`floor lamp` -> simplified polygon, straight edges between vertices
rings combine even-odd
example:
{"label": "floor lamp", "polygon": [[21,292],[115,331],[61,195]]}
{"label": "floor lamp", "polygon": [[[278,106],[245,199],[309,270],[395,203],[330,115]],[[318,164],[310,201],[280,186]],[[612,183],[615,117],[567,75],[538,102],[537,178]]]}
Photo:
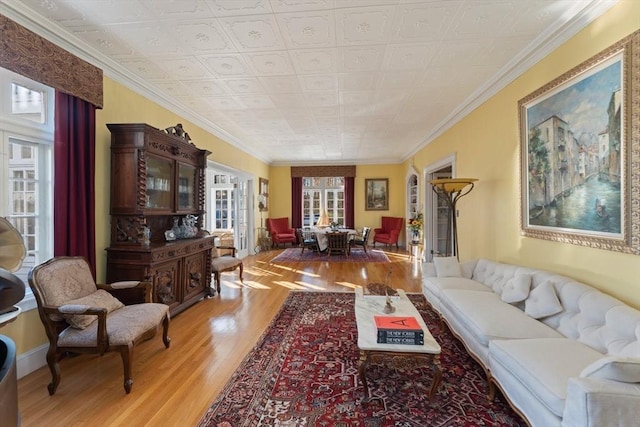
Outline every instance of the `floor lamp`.
{"label": "floor lamp", "polygon": [[459,260],[458,248],[456,204],[461,197],[471,192],[477,179],[473,178],[442,178],[429,181],[438,197],[442,197],[447,201],[449,212],[447,223],[447,247],[446,245],[447,256],[449,253],[449,244],[451,244],[453,251],[452,255],[456,256]]}

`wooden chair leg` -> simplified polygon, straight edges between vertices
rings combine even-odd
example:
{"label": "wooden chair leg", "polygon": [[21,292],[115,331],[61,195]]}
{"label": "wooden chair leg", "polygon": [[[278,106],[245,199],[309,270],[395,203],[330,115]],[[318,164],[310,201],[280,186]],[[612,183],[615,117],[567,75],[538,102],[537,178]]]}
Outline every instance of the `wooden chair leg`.
{"label": "wooden chair leg", "polygon": [[165,346],[165,348],[169,348],[171,340],[169,336],[168,337],[168,332],[170,321],[170,317],[168,313],[167,314],[163,320],[163,342]]}
{"label": "wooden chair leg", "polygon": [[221,287],[220,282],[220,273],[219,271],[215,271],[214,274],[214,284],[219,295]]}
{"label": "wooden chair leg", "polygon": [[54,348],[50,347],[47,353],[46,359],[51,373],[52,378],[51,383],[47,386],[49,395],[54,395],[60,382],[60,370],[58,360],[58,356],[57,352]]}
{"label": "wooden chair leg", "polygon": [[239,274],[240,282],[243,283],[243,263],[240,263],[239,266]]}
{"label": "wooden chair leg", "polygon": [[124,378],[124,388],[126,393],[129,394],[132,388],[133,381],[132,376],[131,368],[131,364],[133,356],[133,344],[131,343],[127,346],[123,346],[120,351],[123,364]]}

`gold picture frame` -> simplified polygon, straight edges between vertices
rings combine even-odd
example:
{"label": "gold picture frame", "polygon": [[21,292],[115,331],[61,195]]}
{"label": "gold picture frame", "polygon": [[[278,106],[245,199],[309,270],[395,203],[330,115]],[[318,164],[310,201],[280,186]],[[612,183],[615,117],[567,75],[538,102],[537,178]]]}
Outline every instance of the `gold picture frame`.
{"label": "gold picture frame", "polygon": [[521,233],[525,236],[633,254],[640,254],[640,83],[640,31],[636,31],[522,99],[518,103],[520,127]]}
{"label": "gold picture frame", "polygon": [[369,211],[382,210],[389,210],[389,197],[388,178],[378,178],[376,179],[365,179],[365,210]]}

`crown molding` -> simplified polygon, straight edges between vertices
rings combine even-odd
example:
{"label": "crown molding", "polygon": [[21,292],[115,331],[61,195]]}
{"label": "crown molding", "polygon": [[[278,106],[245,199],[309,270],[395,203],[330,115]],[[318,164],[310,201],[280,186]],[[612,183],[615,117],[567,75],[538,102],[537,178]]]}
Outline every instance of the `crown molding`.
{"label": "crown molding", "polygon": [[[433,132],[427,135],[420,144],[403,157],[404,162],[409,159],[493,96],[531,68],[542,59],[547,56],[616,4],[620,0],[591,0],[589,6],[583,9],[568,22],[557,22],[545,33],[538,36],[521,52],[495,74],[493,78],[489,80],[472,94],[455,110],[435,127]],[[579,8],[580,2],[576,2],[574,7]]]}
{"label": "crown molding", "polygon": [[101,68],[106,76],[185,119],[190,121],[229,144],[235,146],[246,153],[269,165],[272,160],[263,153],[256,152],[256,148],[247,145],[209,120],[185,108],[171,99],[160,93],[142,79],[111,59],[96,50],[58,25],[36,13],[21,3],[10,2],[1,2],[0,7],[0,13],[38,35],[97,67]]}

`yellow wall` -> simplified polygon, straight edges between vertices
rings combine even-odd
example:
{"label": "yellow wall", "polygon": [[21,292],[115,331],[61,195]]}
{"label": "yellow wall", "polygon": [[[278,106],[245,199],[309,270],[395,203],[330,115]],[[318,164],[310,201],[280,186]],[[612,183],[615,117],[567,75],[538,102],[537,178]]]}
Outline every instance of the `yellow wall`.
{"label": "yellow wall", "polygon": [[520,210],[518,101],[609,46],[640,28],[640,0],[621,0],[616,6],[549,55],[414,156],[414,161],[418,170],[454,153],[456,157],[456,176],[480,178],[473,192],[460,200],[459,234],[461,259],[480,257],[559,272],[596,287],[640,309],[640,256],[520,236]]}
{"label": "yellow wall", "polygon": [[[257,195],[258,177],[268,177],[269,166],[184,119],[115,82],[104,77],[104,108],[96,112],[96,207],[96,267],[97,281],[103,284],[106,276],[106,249],[110,243],[110,217],[109,213],[110,195],[110,133],[105,124],[109,123],[145,123],[161,129],[181,123],[197,146],[212,152],[209,159],[255,176],[254,191]],[[3,328],[2,333],[12,338],[16,342],[18,355],[47,343],[47,339],[36,309],[20,315],[17,320]],[[255,217],[259,223],[259,213],[256,208]]]}

